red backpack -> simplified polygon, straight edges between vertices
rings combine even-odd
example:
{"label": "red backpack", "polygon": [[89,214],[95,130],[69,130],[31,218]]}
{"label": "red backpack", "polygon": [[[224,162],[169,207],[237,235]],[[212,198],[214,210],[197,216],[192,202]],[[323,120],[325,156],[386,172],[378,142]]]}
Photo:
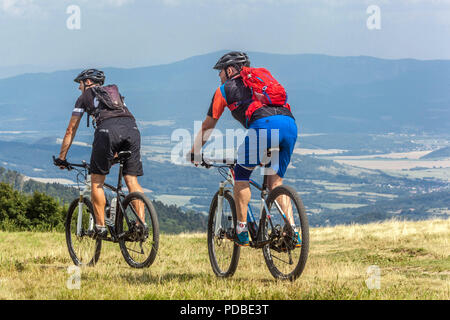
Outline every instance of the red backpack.
{"label": "red backpack", "polygon": [[243,67],[240,73],[245,86],[251,89],[252,93],[252,100],[253,100],[246,111],[246,118],[248,122],[251,119],[252,115],[255,111],[263,106],[282,106],[287,108],[291,111],[290,106],[287,102],[287,93],[283,87],[271,74],[266,68],[257,68]]}

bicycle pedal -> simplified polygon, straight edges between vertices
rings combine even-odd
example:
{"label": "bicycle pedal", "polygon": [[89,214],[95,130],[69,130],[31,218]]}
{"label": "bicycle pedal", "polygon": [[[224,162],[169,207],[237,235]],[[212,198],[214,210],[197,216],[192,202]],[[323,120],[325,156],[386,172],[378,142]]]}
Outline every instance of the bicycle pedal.
{"label": "bicycle pedal", "polygon": [[108,218],[105,218],[105,224],[110,227],[114,227],[114,221]]}
{"label": "bicycle pedal", "polygon": [[109,238],[108,235],[104,235],[94,234],[93,237],[93,239],[98,240],[103,240],[107,241],[111,240],[110,236]]}

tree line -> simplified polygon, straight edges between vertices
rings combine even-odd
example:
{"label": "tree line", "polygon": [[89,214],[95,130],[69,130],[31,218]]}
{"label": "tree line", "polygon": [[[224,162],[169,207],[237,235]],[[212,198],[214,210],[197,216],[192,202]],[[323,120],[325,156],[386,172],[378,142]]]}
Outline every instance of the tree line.
{"label": "tree line", "polygon": [[52,230],[63,231],[64,217],[66,216],[68,207],[67,205],[62,205],[52,197],[40,192],[36,191],[31,195],[26,194],[14,189],[12,185],[2,182],[0,185],[0,229],[6,231],[23,231],[27,230],[38,231],[50,231]]}
{"label": "tree line", "polygon": [[[64,231],[64,224],[70,202],[74,199],[78,197],[78,191],[74,188],[69,187],[54,183],[42,183],[31,180],[25,181],[23,176],[18,172],[4,169],[0,167],[0,230],[7,231],[56,231],[60,232]],[[169,206],[159,201],[153,201],[158,216],[161,232],[170,233],[193,232],[206,232],[207,222],[207,217],[203,214],[192,211],[185,212],[178,207],[174,205]]]}

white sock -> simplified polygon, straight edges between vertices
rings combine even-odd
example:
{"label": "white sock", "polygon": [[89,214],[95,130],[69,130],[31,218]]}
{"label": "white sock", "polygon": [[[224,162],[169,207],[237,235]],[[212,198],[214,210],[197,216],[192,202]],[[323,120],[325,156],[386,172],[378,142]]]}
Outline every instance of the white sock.
{"label": "white sock", "polygon": [[238,222],[237,223],[236,232],[239,234],[243,232],[248,231],[247,222],[236,221]]}

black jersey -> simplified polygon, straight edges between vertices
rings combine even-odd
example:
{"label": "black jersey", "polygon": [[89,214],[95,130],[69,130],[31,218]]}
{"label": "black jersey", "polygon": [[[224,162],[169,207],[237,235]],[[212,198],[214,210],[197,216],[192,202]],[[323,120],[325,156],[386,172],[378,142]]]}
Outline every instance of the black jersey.
{"label": "black jersey", "polygon": [[[101,102],[97,99],[93,90],[90,88],[83,92],[81,96],[77,100],[75,106],[72,113],[72,116],[78,116],[82,117],[85,111],[90,115],[95,115],[95,121],[97,125],[107,119],[119,117],[129,117],[135,119],[126,106],[122,109],[118,109],[114,110],[107,107]],[[95,110],[99,112],[91,112]]]}

